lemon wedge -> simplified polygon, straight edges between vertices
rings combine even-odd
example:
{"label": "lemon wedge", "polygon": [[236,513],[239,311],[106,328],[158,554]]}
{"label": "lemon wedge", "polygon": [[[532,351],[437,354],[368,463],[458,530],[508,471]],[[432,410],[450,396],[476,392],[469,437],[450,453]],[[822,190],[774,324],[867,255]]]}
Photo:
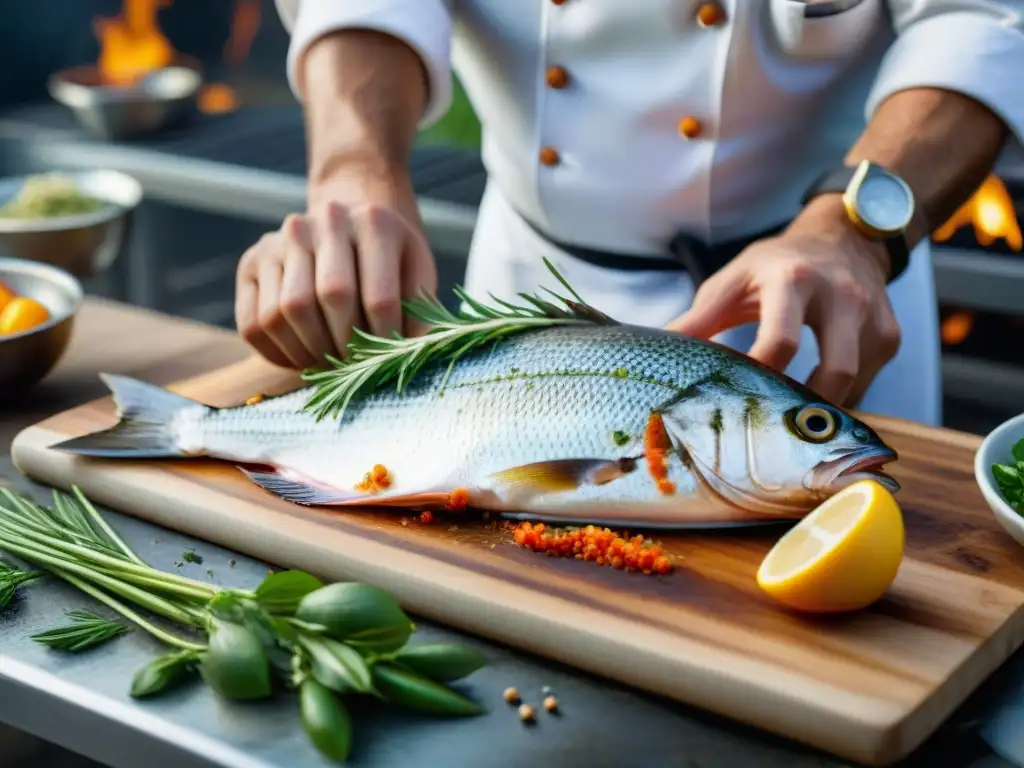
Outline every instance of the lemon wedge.
{"label": "lemon wedge", "polygon": [[900,508],[890,491],[874,480],[863,480],[845,487],[816,508],[781,538],[765,557],[757,573],[757,584],[767,593],[783,604],[802,612],[831,613],[860,610],[881,598],[895,579],[904,555],[905,530]]}

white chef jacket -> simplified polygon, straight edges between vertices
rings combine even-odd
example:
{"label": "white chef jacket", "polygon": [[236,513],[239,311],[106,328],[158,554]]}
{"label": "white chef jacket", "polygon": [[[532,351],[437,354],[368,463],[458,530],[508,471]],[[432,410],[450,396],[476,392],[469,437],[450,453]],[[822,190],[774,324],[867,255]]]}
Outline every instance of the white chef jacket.
{"label": "white chef jacket", "polygon": [[[524,222],[523,216],[557,240],[600,250],[642,254],[660,254],[679,230],[712,244],[757,234],[794,216],[804,190],[823,169],[839,165],[879,103],[902,89],[927,85],[962,92],[986,104],[1006,121],[1013,135],[1005,152],[1021,152],[1024,127],[1024,0],[818,0],[813,4],[830,15],[810,16],[796,0],[391,0],[275,0],[292,40],[286,66],[295,93],[297,56],[319,35],[345,28],[372,28],[403,38],[421,56],[429,76],[429,99],[420,124],[428,126],[443,116],[451,100],[451,65],[455,68],[483,125],[483,157],[490,179],[480,208],[464,284],[471,295],[517,300],[517,292],[554,286],[539,257],[548,257],[586,300],[622,322],[658,327],[687,310],[695,289],[686,272],[606,270],[568,256]],[[879,373],[857,408],[937,426],[942,420],[941,354],[937,303],[928,241],[915,247],[908,270],[888,290],[904,341],[896,357]],[[816,338],[805,326],[798,353],[785,372],[804,382],[819,362]],[[742,351],[749,350],[758,326],[752,323],[722,333],[715,340]]]}
{"label": "white chef jacket", "polygon": [[[442,117],[450,103],[453,64],[483,125],[483,159],[490,177],[514,209],[560,241],[616,252],[658,254],[680,229],[711,244],[754,234],[793,217],[805,189],[822,170],[840,163],[874,110],[887,96],[909,87],[932,86],[962,92],[986,104],[1005,120],[1019,141],[1024,133],[1024,0],[820,0],[807,6],[833,12],[828,16],[804,18],[805,3],[794,0],[717,0],[718,23],[702,26],[702,0],[275,0],[292,38],[287,67],[294,90],[296,58],[317,36],[348,27],[373,28],[400,37],[421,55],[429,75],[429,100],[422,122],[425,127]],[[550,68],[561,67],[568,85],[554,89],[546,80]],[[680,123],[688,117],[700,127],[696,137],[681,136]],[[545,149],[558,154],[555,165],[540,162]]]}

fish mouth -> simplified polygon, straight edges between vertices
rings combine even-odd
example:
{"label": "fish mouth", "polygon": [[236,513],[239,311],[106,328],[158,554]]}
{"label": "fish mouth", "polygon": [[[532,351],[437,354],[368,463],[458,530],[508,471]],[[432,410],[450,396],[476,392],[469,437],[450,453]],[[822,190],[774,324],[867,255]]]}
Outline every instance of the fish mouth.
{"label": "fish mouth", "polygon": [[839,458],[821,463],[812,469],[809,475],[809,487],[834,492],[853,483],[867,479],[874,480],[894,494],[901,489],[899,482],[889,475],[881,471],[881,467],[898,459],[898,454],[890,448],[869,447],[848,452]]}

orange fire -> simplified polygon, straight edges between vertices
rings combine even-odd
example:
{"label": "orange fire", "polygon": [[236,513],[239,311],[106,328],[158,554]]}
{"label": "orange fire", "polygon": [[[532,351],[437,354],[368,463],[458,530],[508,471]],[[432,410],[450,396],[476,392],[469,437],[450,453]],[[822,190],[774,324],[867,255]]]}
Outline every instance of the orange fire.
{"label": "orange fire", "polygon": [[[170,5],[173,0],[124,0],[121,14],[114,18],[98,17],[93,25],[101,48],[97,66],[102,83],[109,85],[127,87],[136,83],[143,77],[155,70],[173,64],[178,53],[159,28],[157,14],[159,9]],[[225,47],[224,56],[230,64],[239,64],[247,57],[261,21],[260,0],[236,0],[230,36]],[[198,110],[208,113],[230,112],[238,107],[239,100],[235,90],[224,84],[212,83],[204,86],[197,97]]]}
{"label": "orange fire", "polygon": [[966,311],[958,311],[945,318],[941,324],[940,335],[943,343],[950,346],[962,343],[970,334],[973,329],[974,323],[974,317],[973,313]]}
{"label": "orange fire", "polygon": [[933,233],[933,240],[937,242],[948,241],[961,227],[973,225],[975,238],[980,245],[989,246],[998,238],[1003,239],[1010,249],[1019,252],[1024,248],[1024,239],[1012,200],[1005,186],[999,177],[992,173],[982,184],[972,197],[944,224]]}

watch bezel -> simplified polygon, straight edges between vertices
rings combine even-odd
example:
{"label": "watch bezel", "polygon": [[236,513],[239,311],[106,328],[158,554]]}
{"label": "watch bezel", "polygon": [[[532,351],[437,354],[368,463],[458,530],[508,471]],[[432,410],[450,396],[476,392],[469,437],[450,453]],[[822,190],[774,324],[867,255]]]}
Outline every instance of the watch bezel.
{"label": "watch bezel", "polygon": [[[902,178],[865,159],[858,165],[843,195],[844,205],[850,218],[869,235],[878,238],[890,238],[903,235],[913,219],[915,207],[915,200],[912,189]],[[865,180],[871,177],[884,177],[901,187],[908,202],[907,210],[901,223],[892,228],[881,228],[866,218],[860,209],[858,204]]]}

